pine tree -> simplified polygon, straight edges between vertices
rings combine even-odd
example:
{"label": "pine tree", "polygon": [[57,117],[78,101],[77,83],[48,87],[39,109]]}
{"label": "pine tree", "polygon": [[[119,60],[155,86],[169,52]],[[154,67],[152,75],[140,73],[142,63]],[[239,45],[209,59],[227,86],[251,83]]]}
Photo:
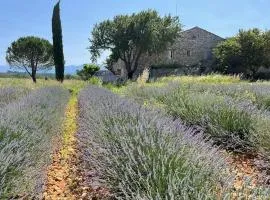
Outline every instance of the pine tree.
{"label": "pine tree", "polygon": [[53,42],[53,51],[55,68],[56,78],[59,81],[63,82],[64,78],[64,62],[65,64],[64,57],[63,49],[62,36],[62,31],[60,15],[60,0],[55,6],[53,11],[52,24]]}

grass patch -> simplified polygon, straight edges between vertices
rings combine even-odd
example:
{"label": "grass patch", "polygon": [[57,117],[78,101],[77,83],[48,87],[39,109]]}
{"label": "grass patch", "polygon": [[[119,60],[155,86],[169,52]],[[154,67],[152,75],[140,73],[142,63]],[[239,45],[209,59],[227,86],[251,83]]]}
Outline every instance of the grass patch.
{"label": "grass patch", "polygon": [[172,76],[160,78],[155,82],[162,83],[164,83],[172,81],[179,81],[183,83],[207,83],[212,84],[216,83],[220,84],[237,83],[242,82],[239,76],[228,76],[216,74],[210,74],[212,75],[198,76]]}

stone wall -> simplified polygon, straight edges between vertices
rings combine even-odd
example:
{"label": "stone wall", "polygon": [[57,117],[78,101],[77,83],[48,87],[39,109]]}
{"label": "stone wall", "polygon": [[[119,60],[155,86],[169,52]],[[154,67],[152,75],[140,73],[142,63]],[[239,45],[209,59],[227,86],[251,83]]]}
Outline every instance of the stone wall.
{"label": "stone wall", "polygon": [[[182,32],[181,35],[170,48],[166,51],[160,54],[156,54],[152,55],[146,54],[141,57],[138,68],[134,76],[138,76],[143,70],[144,68],[159,64],[178,64],[184,66],[195,66],[201,63],[210,63],[205,61],[212,60],[212,49],[220,42],[224,40],[224,39],[216,35],[198,27],[193,28]],[[120,60],[112,66],[114,73],[122,76],[120,77],[125,77],[127,73],[126,72],[123,61]],[[175,75],[180,73],[181,69],[177,69],[171,70],[170,68],[170,73],[176,73]],[[162,74],[167,74],[168,69],[164,69],[164,73]],[[159,69],[159,74],[161,74],[162,69]]]}
{"label": "stone wall", "polygon": [[150,69],[150,74],[149,76],[150,80],[155,80],[156,78],[169,76],[176,75],[176,76],[178,75],[199,74],[199,69],[194,66],[192,67],[194,67],[191,72],[191,69],[185,67],[173,68],[169,67],[159,68],[154,68],[154,67]]}
{"label": "stone wall", "polygon": [[[155,64],[163,63],[167,63],[168,62],[167,55],[168,52],[163,52],[165,53],[157,54],[151,54],[153,55],[146,54],[142,55],[138,64],[138,66],[137,70],[134,75],[135,79],[139,74],[141,74],[144,69],[149,67]],[[124,68],[124,63],[123,61],[119,59],[112,67],[114,69],[112,69],[116,75],[120,75],[122,77],[126,77],[127,73],[125,67]]]}
{"label": "stone wall", "polygon": [[224,39],[214,34],[202,29],[198,27],[194,27],[194,28],[184,31],[174,44],[169,51],[171,55],[171,58],[172,62],[178,63],[182,65],[194,65],[204,60],[211,60],[213,56],[212,55],[212,49],[220,42],[224,40]]}

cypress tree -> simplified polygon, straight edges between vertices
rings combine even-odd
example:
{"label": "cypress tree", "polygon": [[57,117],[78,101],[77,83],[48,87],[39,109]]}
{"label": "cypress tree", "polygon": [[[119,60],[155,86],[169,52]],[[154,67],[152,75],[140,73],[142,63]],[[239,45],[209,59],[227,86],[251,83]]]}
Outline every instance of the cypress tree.
{"label": "cypress tree", "polygon": [[60,0],[54,7],[52,19],[52,25],[53,43],[53,50],[55,69],[56,79],[59,81],[63,82],[64,78],[64,55],[63,50],[62,35],[62,31],[60,15]]}

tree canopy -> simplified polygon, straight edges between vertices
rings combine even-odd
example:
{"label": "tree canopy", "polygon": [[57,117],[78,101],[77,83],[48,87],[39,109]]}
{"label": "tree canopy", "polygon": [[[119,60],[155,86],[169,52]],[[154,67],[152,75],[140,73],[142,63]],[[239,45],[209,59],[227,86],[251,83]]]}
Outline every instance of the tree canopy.
{"label": "tree canopy", "polygon": [[65,65],[63,49],[62,34],[62,28],[60,14],[60,0],[55,6],[53,11],[52,24],[53,42],[53,50],[55,69],[56,79],[61,82],[63,82],[64,78],[64,63]]}
{"label": "tree canopy", "polygon": [[53,62],[52,45],[48,40],[36,37],[30,36],[26,37],[22,37],[12,43],[10,47],[8,47],[6,54],[6,60],[12,68],[21,69],[25,70],[32,78],[35,83],[36,81],[36,72],[39,70],[43,70],[47,69],[52,68]]}
{"label": "tree canopy", "polygon": [[96,72],[100,70],[100,67],[94,64],[85,64],[84,63],[83,68],[82,70],[77,70],[77,75],[81,77],[81,79],[86,80],[87,80],[92,77],[95,73]]}
{"label": "tree canopy", "polygon": [[155,10],[148,10],[130,15],[121,15],[117,16],[112,20],[107,20],[95,25],[95,26],[92,32],[92,36],[90,40],[91,44],[89,48],[91,55],[92,61],[94,61],[100,56],[102,51],[106,50],[110,50],[111,54],[109,60],[115,62],[119,59],[123,61],[129,78],[132,78],[133,74],[137,70],[138,64],[142,54],[147,53],[160,53],[165,50],[166,50],[169,44],[174,42],[181,29],[178,17],[167,16],[161,17]]}
{"label": "tree canopy", "polygon": [[252,29],[246,31],[240,30],[237,36],[230,38],[219,44],[214,50],[214,54],[217,59],[218,65],[218,71],[225,73],[242,73],[248,78],[253,78],[260,67],[270,67],[270,61],[269,57],[270,53],[270,31],[263,32],[258,29]]}

